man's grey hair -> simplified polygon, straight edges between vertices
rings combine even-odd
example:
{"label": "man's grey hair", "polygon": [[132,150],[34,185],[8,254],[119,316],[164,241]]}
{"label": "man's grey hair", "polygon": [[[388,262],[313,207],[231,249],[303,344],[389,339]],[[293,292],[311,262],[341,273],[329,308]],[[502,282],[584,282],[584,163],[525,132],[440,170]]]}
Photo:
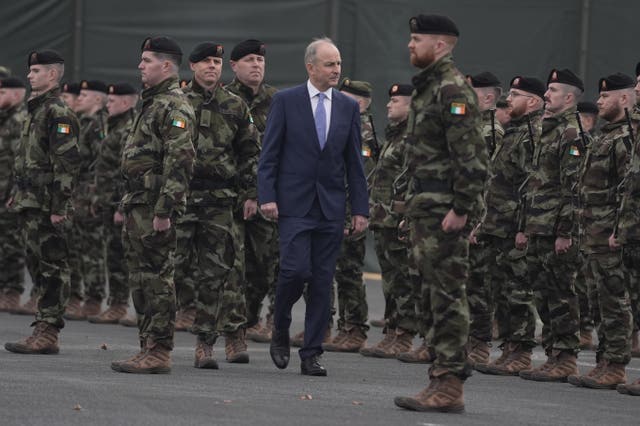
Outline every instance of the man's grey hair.
{"label": "man's grey hair", "polygon": [[172,54],[164,53],[152,52],[156,57],[158,59],[162,61],[166,61],[165,60],[170,62],[172,66],[172,74],[173,74],[177,75],[179,72],[179,68],[181,60],[178,56]]}
{"label": "man's grey hair", "polygon": [[337,48],[335,44],[330,38],[326,37],[317,38],[312,41],[307,47],[305,51],[305,55],[304,58],[305,64],[314,63],[316,59],[318,46],[326,43],[332,45]]}

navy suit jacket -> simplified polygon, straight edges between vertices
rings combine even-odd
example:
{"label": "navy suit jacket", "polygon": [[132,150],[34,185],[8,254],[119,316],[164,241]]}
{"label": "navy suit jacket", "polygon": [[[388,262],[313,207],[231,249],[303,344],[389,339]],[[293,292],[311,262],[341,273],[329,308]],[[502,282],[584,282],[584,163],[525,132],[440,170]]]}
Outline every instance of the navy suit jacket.
{"label": "navy suit jacket", "polygon": [[360,114],[357,102],[332,88],[331,120],[325,147],[321,151],[317,135],[307,85],[303,84],[275,94],[272,100],[263,139],[258,171],[258,200],[260,204],[276,202],[280,216],[303,217],[310,211],[316,195],[325,218],[332,220],[344,220],[346,205],[346,183],[348,183],[352,215],[369,215],[367,186],[361,156]]}

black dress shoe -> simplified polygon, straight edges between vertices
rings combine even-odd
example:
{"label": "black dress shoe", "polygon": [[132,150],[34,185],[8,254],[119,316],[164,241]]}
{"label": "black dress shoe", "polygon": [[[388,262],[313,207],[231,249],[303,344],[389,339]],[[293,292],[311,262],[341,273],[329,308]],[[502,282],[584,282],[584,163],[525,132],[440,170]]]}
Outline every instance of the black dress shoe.
{"label": "black dress shoe", "polygon": [[270,348],[270,354],[273,361],[277,368],[281,369],[285,369],[288,365],[290,358],[290,349],[289,334],[288,330],[273,330]]}
{"label": "black dress shoe", "polygon": [[301,374],[305,375],[314,376],[327,376],[327,370],[320,364],[319,359],[319,355],[315,355],[308,358],[302,360],[301,365]]}

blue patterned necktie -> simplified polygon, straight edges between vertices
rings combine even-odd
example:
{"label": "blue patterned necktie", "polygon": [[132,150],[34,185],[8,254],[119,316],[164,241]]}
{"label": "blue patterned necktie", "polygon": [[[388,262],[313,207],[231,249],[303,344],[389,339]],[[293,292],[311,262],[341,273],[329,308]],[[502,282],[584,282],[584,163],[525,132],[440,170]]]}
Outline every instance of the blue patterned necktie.
{"label": "blue patterned necktie", "polygon": [[318,93],[318,103],[316,107],[315,114],[315,124],[318,138],[321,150],[324,148],[326,141],[326,113],[324,105],[324,100],[326,96],[324,93]]}

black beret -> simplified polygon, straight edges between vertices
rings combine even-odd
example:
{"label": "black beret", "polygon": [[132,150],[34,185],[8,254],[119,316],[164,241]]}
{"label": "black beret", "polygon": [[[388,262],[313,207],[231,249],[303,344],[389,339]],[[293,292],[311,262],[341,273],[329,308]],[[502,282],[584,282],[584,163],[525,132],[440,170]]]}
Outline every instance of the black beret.
{"label": "black beret", "polygon": [[640,62],[638,62],[635,69],[636,77],[640,76]]}
{"label": "black beret", "polygon": [[621,73],[616,73],[600,79],[598,84],[598,88],[599,92],[608,91],[612,91],[616,90],[627,89],[635,87],[636,81],[631,77]]}
{"label": "black beret", "polygon": [[3,88],[24,88],[26,87],[24,83],[19,79],[14,77],[8,77],[0,80],[0,87]]}
{"label": "black beret", "polygon": [[236,45],[231,52],[230,57],[231,61],[236,61],[250,54],[254,54],[262,56],[265,56],[266,52],[265,45],[264,43],[258,40],[252,39],[248,39]]}
{"label": "black beret", "polygon": [[475,88],[492,87],[500,87],[501,83],[495,75],[489,72],[483,72],[474,76],[468,74],[466,77],[471,86]]}
{"label": "black beret", "polygon": [[89,90],[101,92],[107,94],[108,92],[108,87],[104,82],[97,80],[83,80],[80,84],[80,89],[83,90]]}
{"label": "black beret", "polygon": [[80,91],[80,83],[71,82],[69,83],[65,83],[62,87],[62,92],[65,93],[69,93],[75,95],[79,95]]}
{"label": "black beret", "polygon": [[222,45],[211,42],[204,42],[199,44],[194,48],[189,57],[189,61],[193,63],[199,62],[203,60],[208,57],[215,57],[222,58],[224,53],[224,49]]}
{"label": "black beret", "polygon": [[338,90],[343,91],[359,96],[369,98],[371,97],[372,88],[370,83],[365,81],[358,81],[345,78],[341,83]]}
{"label": "black beret", "polygon": [[581,79],[575,74],[570,70],[565,68],[561,70],[556,69],[552,69],[550,73],[547,81],[547,85],[554,83],[560,83],[570,85],[584,91],[584,85]]}
{"label": "black beret", "polygon": [[109,85],[108,89],[108,93],[114,95],[131,95],[139,93],[134,87],[128,83],[118,83]]}
{"label": "black beret", "polygon": [[586,101],[582,101],[577,104],[577,111],[580,113],[587,113],[597,115],[599,111],[599,110],[596,104],[592,102]]}
{"label": "black beret", "polygon": [[516,76],[511,80],[510,84],[510,88],[521,90],[534,95],[538,96],[543,99],[546,91],[546,87],[539,79],[532,77]]}
{"label": "black beret", "polygon": [[421,14],[416,17],[412,17],[409,22],[410,24],[410,33],[448,35],[458,37],[459,35],[459,31],[455,23],[449,17],[438,15],[427,15]]}
{"label": "black beret", "polygon": [[182,56],[182,51],[180,47],[177,42],[173,39],[169,37],[163,36],[159,36],[155,37],[147,37],[143,42],[141,46],[141,52],[148,51],[157,53],[168,54],[173,55],[178,57],[178,62],[181,62]]}
{"label": "black beret", "polygon": [[501,95],[496,103],[496,108],[501,108],[501,109],[510,107],[509,106],[509,105],[506,98],[508,98],[504,95]]}
{"label": "black beret", "polygon": [[44,50],[40,51],[34,51],[29,54],[28,59],[28,66],[37,65],[60,64],[64,64],[64,60],[61,55],[57,52],[53,50]]}
{"label": "black beret", "polygon": [[389,95],[390,97],[395,96],[412,96],[413,91],[414,89],[413,85],[409,84],[403,84],[397,83],[399,84],[394,84],[390,87],[389,91]]}

